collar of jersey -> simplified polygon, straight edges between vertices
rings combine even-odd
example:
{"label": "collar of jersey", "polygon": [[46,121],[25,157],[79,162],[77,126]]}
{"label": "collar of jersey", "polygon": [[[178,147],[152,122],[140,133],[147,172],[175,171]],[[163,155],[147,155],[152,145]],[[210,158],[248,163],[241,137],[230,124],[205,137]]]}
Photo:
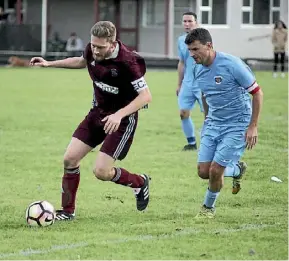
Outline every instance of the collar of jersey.
{"label": "collar of jersey", "polygon": [[118,42],[114,50],[111,55],[112,56],[110,56],[104,59],[114,59],[118,56],[119,50],[119,44]]}
{"label": "collar of jersey", "polygon": [[219,56],[218,52],[216,50],[215,52],[215,56],[213,62],[208,66],[203,65],[203,67],[210,69],[211,68],[214,66],[217,56]]}

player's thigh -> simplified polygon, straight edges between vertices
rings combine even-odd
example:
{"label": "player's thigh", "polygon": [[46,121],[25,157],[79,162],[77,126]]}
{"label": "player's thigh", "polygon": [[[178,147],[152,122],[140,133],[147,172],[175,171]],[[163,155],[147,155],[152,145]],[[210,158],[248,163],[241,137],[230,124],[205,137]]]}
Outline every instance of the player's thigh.
{"label": "player's thigh", "polygon": [[238,130],[240,131],[236,131],[226,132],[223,136],[221,140],[218,144],[216,152],[214,159],[215,162],[224,167],[231,163],[238,162],[243,154],[246,146],[245,137],[245,130]]}
{"label": "player's thigh", "polygon": [[180,110],[192,110],[193,107],[196,100],[196,98],[194,94],[190,88],[182,87],[178,96],[178,105]]}
{"label": "player's thigh", "polygon": [[103,128],[103,124],[101,124],[101,118],[97,109],[93,109],[89,113],[85,118],[79,125],[73,134],[73,137],[76,138],[89,146],[93,148],[102,143],[106,136],[106,135]]}
{"label": "player's thigh", "polygon": [[92,150],[92,147],[86,144],[80,140],[74,137],[73,136],[68,146],[64,155],[64,164],[66,168],[70,168],[77,167],[82,159]]}
{"label": "player's thigh", "polygon": [[99,151],[96,157],[95,164],[95,168],[106,170],[107,170],[111,169],[114,165],[115,159],[113,158],[109,155],[103,152]]}
{"label": "player's thigh", "polygon": [[138,118],[138,113],[134,113],[124,118],[121,123],[118,130],[115,132],[109,135],[107,135],[100,149],[100,151],[108,155],[114,159],[115,160],[121,160],[125,158],[130,148],[133,141],[134,134],[137,126]]}
{"label": "player's thigh", "polygon": [[211,130],[206,127],[206,125],[204,125],[202,130],[201,137],[200,145],[198,155],[198,164],[212,162],[214,158],[217,146],[216,139],[218,134],[215,130]]}

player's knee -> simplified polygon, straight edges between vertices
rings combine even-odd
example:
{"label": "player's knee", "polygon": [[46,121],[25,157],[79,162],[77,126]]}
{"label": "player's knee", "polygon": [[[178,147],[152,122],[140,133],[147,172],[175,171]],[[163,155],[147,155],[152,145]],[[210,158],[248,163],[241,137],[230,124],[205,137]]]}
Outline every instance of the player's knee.
{"label": "player's knee", "polygon": [[198,176],[203,179],[209,179],[209,168],[206,166],[202,164],[198,164]]}
{"label": "player's knee", "polygon": [[110,177],[110,171],[109,169],[102,166],[96,166],[93,168],[93,172],[96,178],[103,181],[107,181],[111,180]]}
{"label": "player's knee", "polygon": [[190,117],[190,111],[188,110],[180,110],[180,118],[183,119],[181,120],[186,119]]}
{"label": "player's knee", "polygon": [[74,158],[75,157],[65,156],[64,155],[63,165],[64,163],[64,168],[75,168],[79,166],[79,160]]}
{"label": "player's knee", "polygon": [[210,169],[209,168],[210,179],[220,179],[222,176],[224,171],[224,167],[216,163],[212,163]]}

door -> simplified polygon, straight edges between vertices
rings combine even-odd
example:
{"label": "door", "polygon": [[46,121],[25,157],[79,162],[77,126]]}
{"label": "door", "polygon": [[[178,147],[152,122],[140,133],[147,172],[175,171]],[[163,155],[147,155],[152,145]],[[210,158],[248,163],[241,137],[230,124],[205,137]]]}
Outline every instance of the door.
{"label": "door", "polygon": [[137,51],[138,43],[138,30],[139,4],[139,0],[98,0],[98,6],[97,10],[98,10],[97,20],[108,20],[112,22],[116,25],[117,33],[117,38],[119,39],[126,45],[133,50]]}
{"label": "door", "polygon": [[115,0],[98,0],[98,6],[97,11],[98,9],[97,21],[95,22],[102,20],[110,21],[114,23],[116,26],[116,9]]}
{"label": "door", "polygon": [[137,51],[138,43],[138,20],[139,0],[119,0],[118,3],[117,7],[118,17],[117,25],[118,33],[118,38],[126,45],[133,50]]}

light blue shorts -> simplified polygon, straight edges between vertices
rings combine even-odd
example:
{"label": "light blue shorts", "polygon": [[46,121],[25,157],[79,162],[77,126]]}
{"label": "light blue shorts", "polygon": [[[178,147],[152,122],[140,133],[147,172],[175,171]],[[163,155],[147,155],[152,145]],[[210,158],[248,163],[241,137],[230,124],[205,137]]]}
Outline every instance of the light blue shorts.
{"label": "light blue shorts", "polygon": [[201,95],[201,91],[199,90],[194,90],[184,85],[183,87],[182,85],[180,92],[178,96],[178,101],[179,109],[182,110],[192,110],[196,101],[197,101],[200,107],[200,111],[203,112],[203,108]]}
{"label": "light blue shorts", "polygon": [[247,128],[245,127],[226,127],[214,126],[206,124],[203,127],[201,137],[201,141],[198,156],[198,162],[210,162],[214,161],[225,168],[228,164],[238,162],[244,152],[246,146],[245,135]]}

